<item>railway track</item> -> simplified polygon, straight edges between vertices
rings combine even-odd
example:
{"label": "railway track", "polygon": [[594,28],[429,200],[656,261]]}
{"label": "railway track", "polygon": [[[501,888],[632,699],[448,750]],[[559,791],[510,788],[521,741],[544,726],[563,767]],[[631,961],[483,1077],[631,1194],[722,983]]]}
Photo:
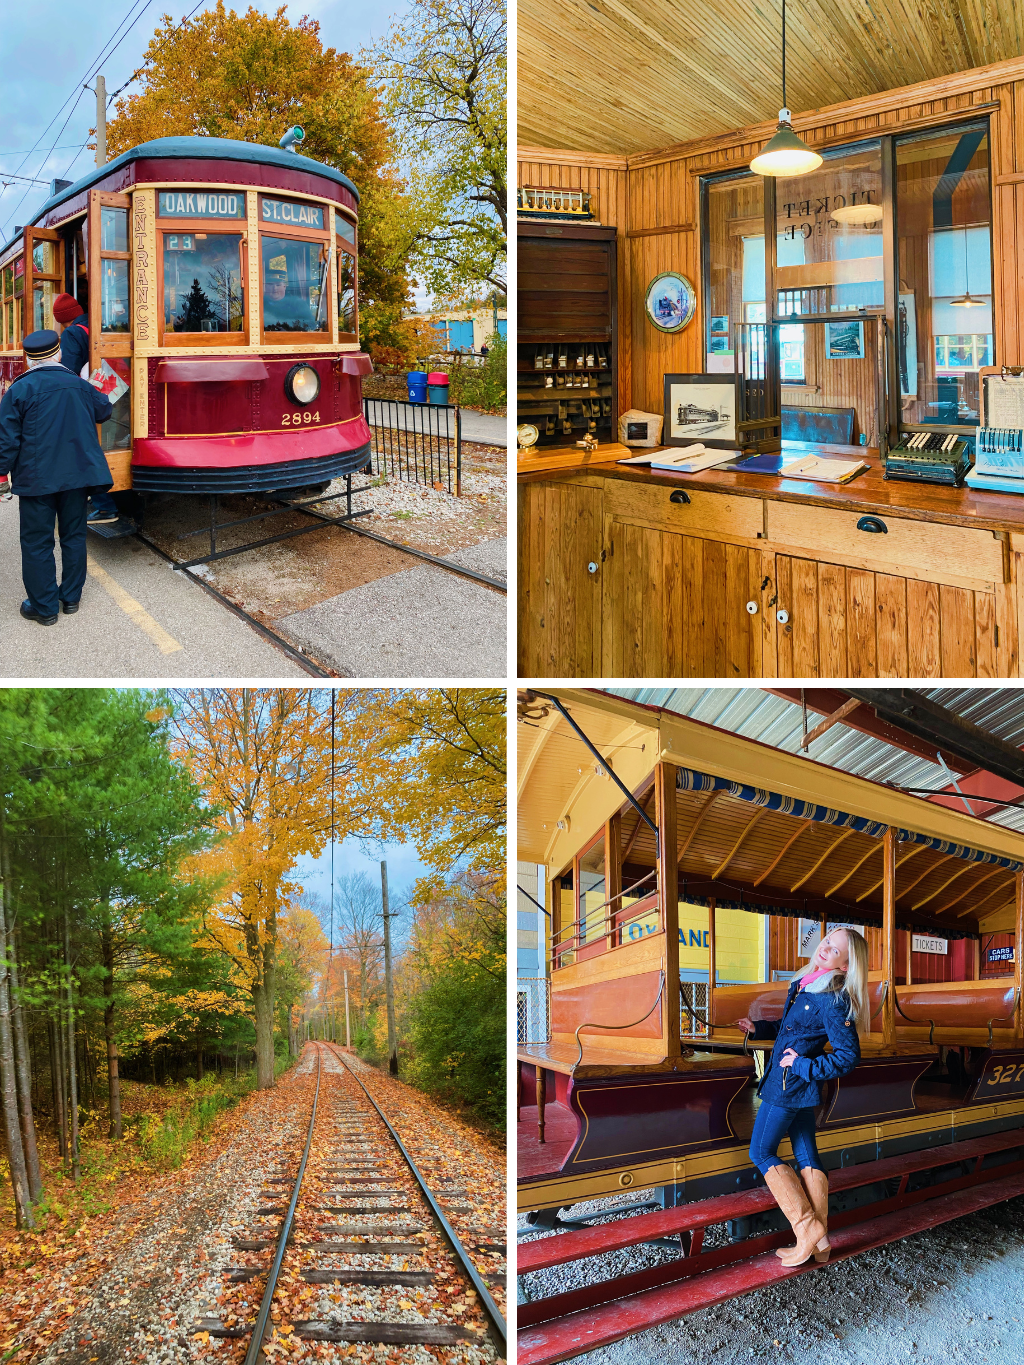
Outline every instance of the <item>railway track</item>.
{"label": "railway track", "polygon": [[476,1263],[506,1250],[493,1239],[456,1230],[448,1213],[469,1195],[465,1189],[441,1188],[437,1175],[425,1176],[401,1137],[345,1056],[328,1043],[312,1043],[307,1058],[315,1059],[309,1120],[300,1145],[268,1180],[249,1235],[235,1237],[236,1264],[226,1270],[221,1314],[200,1319],[190,1328],[194,1338],[238,1342],[231,1358],[252,1365],[285,1351],[292,1358],[340,1359],[361,1346],[388,1348],[388,1358],[423,1360],[423,1348],[454,1348],[444,1356],[480,1363],[506,1354],[505,1322],[495,1297],[503,1299],[505,1274]]}

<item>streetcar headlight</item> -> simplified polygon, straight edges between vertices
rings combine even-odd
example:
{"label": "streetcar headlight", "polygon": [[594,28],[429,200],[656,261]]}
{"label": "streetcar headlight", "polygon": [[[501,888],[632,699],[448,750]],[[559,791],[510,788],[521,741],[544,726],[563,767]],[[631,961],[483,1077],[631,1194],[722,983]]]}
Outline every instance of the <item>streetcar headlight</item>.
{"label": "streetcar headlight", "polygon": [[294,366],[288,371],[285,381],[285,392],[289,400],[299,405],[306,405],[312,402],[318,397],[320,390],[320,375],[309,364],[301,363]]}

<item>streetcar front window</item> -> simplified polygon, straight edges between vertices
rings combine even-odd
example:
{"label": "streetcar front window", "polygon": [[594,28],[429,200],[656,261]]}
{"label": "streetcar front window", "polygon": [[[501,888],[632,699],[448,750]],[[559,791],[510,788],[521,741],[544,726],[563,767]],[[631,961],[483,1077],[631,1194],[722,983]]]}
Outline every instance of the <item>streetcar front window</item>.
{"label": "streetcar front window", "polygon": [[239,333],[244,331],[244,294],[241,269],[241,235],[198,232],[165,232],[163,236],[164,332],[184,333],[219,332]]}
{"label": "streetcar front window", "polygon": [[265,332],[330,332],[330,316],[324,291],[327,283],[328,247],[326,242],[316,242],[294,238],[277,238],[263,235],[261,239],[263,326]]}

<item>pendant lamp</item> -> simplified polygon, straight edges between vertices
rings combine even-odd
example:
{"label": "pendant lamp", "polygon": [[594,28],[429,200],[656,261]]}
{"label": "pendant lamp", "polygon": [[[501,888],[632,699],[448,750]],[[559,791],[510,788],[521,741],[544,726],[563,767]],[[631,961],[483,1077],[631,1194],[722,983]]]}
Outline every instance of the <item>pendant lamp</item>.
{"label": "pendant lamp", "polygon": [[791,114],[786,105],[786,40],[785,36],[786,0],[782,0],[782,91],[783,107],[779,112],[779,121],[776,133],[757,156],[750,163],[750,169],[761,176],[786,177],[804,174],[814,170],[822,164],[822,157],[807,146],[794,132],[791,125]]}
{"label": "pendant lamp", "polygon": [[964,234],[965,268],[965,293],[957,298],[950,300],[950,306],[966,308],[977,306],[983,306],[983,300],[974,298],[970,295],[969,286],[968,254],[967,245],[967,230],[965,227]]}

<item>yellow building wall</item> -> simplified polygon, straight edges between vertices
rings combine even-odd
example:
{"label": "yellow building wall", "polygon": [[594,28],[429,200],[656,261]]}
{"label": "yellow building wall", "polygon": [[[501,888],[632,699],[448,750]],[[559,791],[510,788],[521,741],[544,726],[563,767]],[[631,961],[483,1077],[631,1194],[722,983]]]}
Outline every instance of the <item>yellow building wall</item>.
{"label": "yellow building wall", "polygon": [[[764,955],[764,916],[737,909],[718,908],[716,912],[716,972],[718,981],[764,981],[766,965]],[[680,969],[684,972],[702,972],[706,975],[709,969],[709,912],[707,907],[679,901]],[[622,926],[623,940],[634,940],[658,930],[658,916],[648,911]]]}

